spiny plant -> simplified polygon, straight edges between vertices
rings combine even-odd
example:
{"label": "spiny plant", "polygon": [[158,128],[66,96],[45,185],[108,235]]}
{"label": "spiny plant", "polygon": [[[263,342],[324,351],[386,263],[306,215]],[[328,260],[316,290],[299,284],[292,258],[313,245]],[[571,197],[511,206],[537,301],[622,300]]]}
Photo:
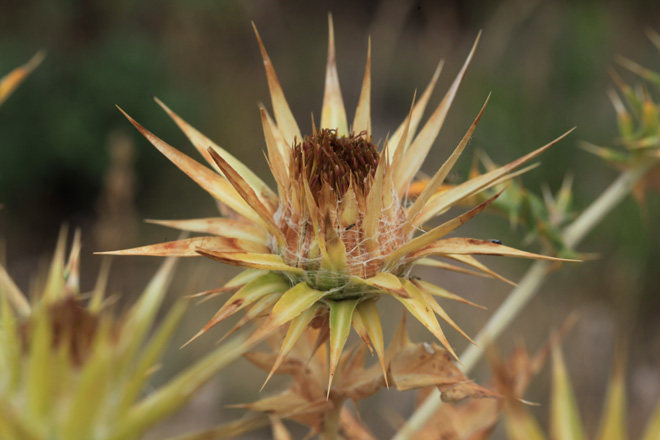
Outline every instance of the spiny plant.
{"label": "spiny plant", "polygon": [[469,211],[425,232],[421,226],[464,200],[511,179],[517,169],[551,147],[564,136],[512,162],[442,192],[437,192],[464,150],[485,109],[485,104],[452,154],[413,201],[406,194],[438,134],[474,54],[478,38],[449,90],[418,133],[417,129],[442,68],[441,62],[418,102],[414,100],[408,116],[379,149],[372,139],[370,97],[370,53],[369,49],[362,88],[353,123],[349,126],[338,81],[332,20],[330,16],[326,79],[320,126],[304,137],[290,110],[272,64],[255,26],[255,32],[264,62],[275,120],[261,107],[261,117],[270,168],[277,184],[277,193],[268,187],[260,177],[157,100],[215,171],[204,166],[167,144],[124,113],[129,120],[150,142],[229,211],[231,217],[156,222],[163,225],[210,235],[109,253],[123,255],[202,256],[247,269],[223,287],[207,293],[212,294],[239,289],[205,325],[196,337],[235,313],[246,310],[242,324],[268,311],[268,316],[247,342],[248,346],[289,324],[281,349],[272,366],[269,378],[278,368],[308,326],[321,329],[319,342],[330,342],[328,397],[351,326],[378,356],[383,376],[387,377],[385,348],[376,301],[384,296],[394,297],[440,341],[453,357],[457,357],[437,320],[436,315],[467,337],[433,297],[461,299],[438,286],[414,278],[413,267],[423,265],[461,272],[467,271],[458,262],[493,277],[502,278],[475,259],[472,255],[495,255],[557,261],[561,259],[513,249],[496,242],[471,238],[445,238],[452,232],[486,208],[499,193]]}
{"label": "spiny plant", "polygon": [[[597,146],[587,142],[582,143],[583,148],[597,155],[616,168],[629,171],[645,167],[649,168],[643,177],[636,181],[632,193],[641,208],[645,204],[647,192],[650,188],[660,193],[660,169],[656,166],[660,156],[660,109],[646,83],[633,86],[626,83],[616,71],[612,68],[611,75],[618,90],[610,89],[608,93],[616,112],[619,131],[617,143],[624,148],[612,148]],[[644,79],[652,87],[660,91],[660,74],[642,66],[624,57],[619,57],[619,63],[624,67]],[[649,30],[648,37],[660,51],[660,35],[653,30]]]}
{"label": "spiny plant", "polygon": [[[621,171],[620,175],[586,208],[576,214],[569,211],[571,196],[567,192],[567,185],[562,189],[556,199],[546,197],[550,202],[546,209],[534,209],[526,219],[524,211],[519,210],[521,198],[500,199],[505,211],[514,214],[532,226],[532,230],[548,245],[564,255],[575,255],[577,245],[623,200],[631,193],[643,209],[648,188],[659,188],[660,160],[660,108],[653,98],[646,83],[634,87],[629,85],[613,70],[612,77],[619,91],[610,90],[609,95],[617,115],[619,134],[617,141],[619,148],[607,148],[583,142],[582,146],[587,150],[596,154]],[[533,264],[517,286],[491,317],[474,340],[481,345],[493,341],[522,310],[529,300],[538,292],[551,268],[546,262],[539,261]],[[432,393],[417,409],[395,436],[396,440],[410,439],[432,417],[442,402]],[[656,88],[660,88],[660,75],[621,56],[619,63],[640,76]],[[484,352],[471,345],[460,357],[465,373],[470,372]],[[648,34],[654,45],[660,49],[660,35],[650,30]],[[541,226],[535,232],[534,225]]]}
{"label": "spiny plant", "polygon": [[[466,207],[473,207],[481,204],[501,192],[503,193],[487,207],[486,212],[507,217],[512,227],[522,226],[526,232],[524,243],[538,242],[546,252],[568,258],[581,258],[576,252],[566,246],[561,235],[561,230],[573,220],[577,214],[573,209],[572,176],[568,175],[555,195],[546,185],[542,189],[542,194],[538,195],[524,186],[519,177],[500,184],[464,200],[461,204]],[[472,166],[469,173],[471,179],[499,168],[483,151],[477,151],[474,157]],[[417,194],[429,183],[429,179],[419,180],[410,193]],[[452,186],[448,185],[438,191],[445,191]]]}
{"label": "spiny plant", "polygon": [[76,232],[69,258],[65,261],[66,233],[62,231],[45,282],[27,298],[11,279],[4,267],[0,266],[0,407],[0,438],[23,440],[86,440],[91,439],[120,440],[141,438],[147,429],[166,418],[188,401],[197,389],[243,352],[240,342],[234,342],[200,360],[148,396],[143,396],[143,392],[169,343],[186,308],[186,302],[180,301],[172,307],[157,328],[152,328],[170,282],[176,259],[167,259],[134,304],[119,319],[106,304],[105,290],[109,274],[107,260],[92,292],[81,292],[79,281],[80,234]]}

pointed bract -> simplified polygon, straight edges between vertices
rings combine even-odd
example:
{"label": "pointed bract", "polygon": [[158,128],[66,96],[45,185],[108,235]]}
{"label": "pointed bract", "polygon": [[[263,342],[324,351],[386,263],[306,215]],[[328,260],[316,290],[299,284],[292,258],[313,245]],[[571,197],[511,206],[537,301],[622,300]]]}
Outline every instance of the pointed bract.
{"label": "pointed bract", "polygon": [[470,52],[463,66],[443,99],[415,139],[410,147],[405,154],[401,166],[397,168],[397,173],[395,177],[395,182],[400,195],[404,191],[406,186],[411,182],[415,175],[419,170],[438,134],[443,125],[447,114],[451,106],[473,56],[480,38],[480,33],[476,39]]}
{"label": "pointed bract", "polygon": [[358,302],[357,300],[345,300],[341,301],[332,301],[330,304],[330,319],[329,323],[330,333],[329,345],[330,351],[330,365],[328,386],[327,395],[329,396],[332,384],[342,351],[350,331],[353,313]]}
{"label": "pointed bract", "polygon": [[242,252],[220,252],[208,249],[198,248],[196,251],[203,256],[232,265],[256,269],[275,271],[288,272],[296,274],[303,274],[304,270],[288,266],[280,256],[271,254],[248,253]]}
{"label": "pointed bract", "polygon": [[441,193],[437,193],[431,197],[419,216],[415,220],[415,225],[421,225],[435,216],[442,213],[457,202],[473,195],[525,163],[539,155],[554,145],[573,131],[573,128],[553,141],[534,151],[508,164],[497,169],[469,180],[462,184],[457,186],[454,190]]}
{"label": "pointed bract", "polygon": [[371,135],[371,64],[371,40],[369,37],[367,59],[361,91],[356,111],[352,129],[353,132],[358,134],[366,130],[367,136]]}
{"label": "pointed bract", "polygon": [[356,307],[356,311],[360,316],[363,322],[372,345],[378,357],[382,372],[385,379],[386,385],[389,388],[387,376],[387,369],[385,355],[384,343],[381,323],[376,304],[375,299],[369,299],[362,302]]}
{"label": "pointed bract", "polygon": [[289,287],[288,282],[278,274],[270,272],[250,282],[240,289],[229,299],[224,304],[208,322],[203,328],[201,332],[205,332],[223,320],[259,300],[265,296],[277,293],[284,293]]}
{"label": "pointed bract", "polygon": [[270,371],[261,389],[262,390],[286,357],[288,353],[292,350],[294,345],[306,329],[319,310],[322,306],[319,304],[315,304],[303,312],[292,320],[281,347]]}
{"label": "pointed bract", "polygon": [[407,255],[427,247],[440,238],[450,233],[474,217],[482,211],[499,197],[501,192],[464,214],[451,220],[446,222],[439,226],[415,238],[389,255],[386,264],[390,265],[396,263]]}
{"label": "pointed bract", "polygon": [[[408,118],[405,119],[390,138],[390,142],[394,145],[398,145],[403,140],[403,146],[401,152],[403,155],[411,143],[417,128],[423,116],[424,111],[434,89],[441,72],[444,64],[444,60],[440,60],[431,80],[422,94],[418,102],[412,106]],[[393,149],[390,153],[390,159],[393,159]]]}
{"label": "pointed bract", "polygon": [[290,109],[283,92],[271,61],[268,55],[254,23],[252,23],[262,56],[264,65],[266,72],[273,108],[278,127],[284,138],[284,140],[290,147],[293,143],[294,139],[302,139],[302,137],[296,121]]}
{"label": "pointed bract", "polygon": [[134,255],[157,256],[197,257],[201,255],[197,252],[197,248],[210,249],[219,252],[244,252],[269,253],[269,248],[265,245],[256,243],[253,241],[247,241],[234,238],[230,238],[210,236],[205,236],[150,245],[125,250],[102,252],[96,254],[111,255]]}
{"label": "pointed bract", "polygon": [[550,423],[550,430],[552,438],[571,440],[585,440],[586,438],[580,417],[576,401],[560,349],[558,345],[554,345],[552,350],[553,356],[553,378]]}
{"label": "pointed bract", "polygon": [[219,155],[213,149],[209,148],[209,153],[213,159],[221,169],[230,183],[244,200],[257,214],[266,225],[271,233],[279,240],[283,240],[281,233],[274,221],[272,210],[261,202],[253,189],[236,170]]}
{"label": "pointed bract", "polygon": [[268,235],[263,229],[250,223],[243,221],[225,218],[216,217],[214,218],[205,218],[185,220],[155,220],[147,219],[146,222],[186,231],[209,234],[227,238],[233,238],[258,243],[264,246],[268,244]]}
{"label": "pointed bract", "polygon": [[481,118],[490,98],[490,93],[476,118],[459,144],[450,156],[436,173],[417,199],[407,213],[408,231],[412,229],[416,217],[430,198],[437,190],[440,187],[462,153],[473,134]]}
{"label": "pointed bract", "polygon": [[522,251],[489,241],[467,238],[450,238],[439,240],[409,255],[409,259],[415,259],[433,255],[440,256],[465,254],[476,255],[490,255],[554,261],[575,262],[579,260],[559,258]]}
{"label": "pointed bract", "polygon": [[156,148],[214,198],[228,206],[242,216],[259,224],[264,224],[259,217],[239,195],[226,179],[195,161],[186,155],[178,151],[144,128],[121,109],[119,108],[126,118],[137,128],[139,132],[151,142]]}
{"label": "pointed bract", "polygon": [[613,371],[610,379],[599,429],[595,440],[622,440],[627,438],[627,426],[626,422],[627,416],[625,377],[624,358],[620,357],[615,360]]}
{"label": "pointed bract", "polygon": [[334,31],[331,13],[328,17],[329,25],[329,34],[328,53],[325,84],[325,89],[322,107],[321,120],[321,124],[320,128],[336,129],[338,134],[344,136],[348,134],[348,126],[346,113],[340,89],[336,63],[334,36]]}
{"label": "pointed bract", "polygon": [[307,310],[328,293],[310,288],[306,283],[300,283],[285,292],[278,302],[273,308],[270,314],[260,328],[252,334],[247,344],[260,340],[270,334],[282,325],[290,321]]}
{"label": "pointed bract", "polygon": [[181,118],[162,102],[158,98],[154,98],[157,103],[164,109],[190,141],[210,165],[216,168],[216,171],[220,171],[208,151],[210,147],[220,156],[224,159],[256,190],[258,195],[268,199],[274,203],[277,201],[277,195],[252,171],[235,157],[212,141]]}
{"label": "pointed bract", "polygon": [[416,319],[417,319],[437,338],[451,355],[458,361],[458,358],[443,332],[432,310],[427,303],[422,293],[414,284],[407,280],[402,280],[402,284],[411,297],[405,298],[396,297]]}

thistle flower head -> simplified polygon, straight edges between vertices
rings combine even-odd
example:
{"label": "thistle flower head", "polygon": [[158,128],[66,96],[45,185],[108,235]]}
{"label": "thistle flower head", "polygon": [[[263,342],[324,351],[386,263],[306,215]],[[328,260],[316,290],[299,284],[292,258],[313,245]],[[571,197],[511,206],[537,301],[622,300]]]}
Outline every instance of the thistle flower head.
{"label": "thistle flower head", "polygon": [[[349,127],[337,76],[333,29],[330,21],[326,82],[319,128],[304,138],[289,108],[272,63],[255,28],[264,64],[273,106],[274,119],[261,107],[261,118],[269,164],[277,185],[277,192],[269,188],[262,179],[224,149],[211,141],[158,101],[215,171],[179,152],[126,115],[136,128],[160,151],[239,219],[215,218],[156,222],[163,225],[208,234],[200,237],[114,252],[126,255],[154,255],[203,256],[248,269],[222,287],[206,293],[212,294],[238,289],[196,336],[239,311],[247,311],[237,327],[267,312],[267,317],[248,342],[255,342],[288,323],[288,330],[270,374],[275,372],[306,327],[322,328],[320,342],[330,342],[330,382],[334,375],[351,326],[378,356],[382,370],[386,371],[384,344],[376,300],[385,295],[397,299],[455,356],[435,316],[462,332],[433,296],[465,301],[459,296],[410,276],[414,266],[423,265],[502,278],[471,256],[475,254],[551,259],[485,240],[444,237],[484,209],[497,195],[475,208],[426,232],[421,226],[463,200],[505,181],[516,168],[537,156],[559,139],[510,163],[443,192],[441,185],[465,148],[483,112],[483,107],[457,147],[412,203],[408,203],[407,192],[439,132],[476,49],[476,43],[442,101],[419,131],[417,130],[439,74],[442,62],[419,100],[414,99],[408,116],[380,148],[372,142],[370,96],[371,90],[369,49],[360,98],[353,121]],[[471,267],[456,266],[455,261]]]}
{"label": "thistle flower head", "polygon": [[[660,74],[627,58],[620,56],[617,61],[622,67],[643,79],[644,83],[633,86],[625,82],[616,70],[612,69],[610,72],[616,87],[607,92],[616,113],[619,136],[616,142],[624,148],[611,148],[599,146],[586,142],[582,142],[582,148],[598,156],[617,168],[631,171],[644,169],[643,177],[634,186],[632,194],[640,206],[644,209],[648,190],[660,192],[660,106],[649,89],[660,90]],[[660,34],[650,28],[646,33],[654,46],[660,50]]]}
{"label": "thistle flower head", "polygon": [[[142,391],[150,376],[150,371],[158,362],[185,310],[185,303],[180,303],[171,310],[152,337],[148,336],[172,274],[174,260],[168,258],[137,302],[118,320],[105,304],[105,288],[108,279],[109,265],[104,265],[95,289],[88,295],[80,292],[79,277],[80,234],[76,233],[68,263],[65,259],[66,233],[62,232],[45,283],[28,299],[12,280],[4,268],[0,266],[0,395],[0,437],[4,439],[91,438],[107,439],[138,438],[148,426],[162,419],[166,414],[155,414],[149,409],[138,409]],[[162,399],[164,404],[180,406],[179,397]]]}

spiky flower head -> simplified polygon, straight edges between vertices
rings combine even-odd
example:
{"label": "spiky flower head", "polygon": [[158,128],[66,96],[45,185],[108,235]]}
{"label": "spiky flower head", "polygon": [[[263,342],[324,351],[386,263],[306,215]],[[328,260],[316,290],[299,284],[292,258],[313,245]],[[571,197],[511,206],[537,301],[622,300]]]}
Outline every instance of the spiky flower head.
{"label": "spiky flower head", "polygon": [[138,398],[148,376],[147,372],[158,360],[184,309],[182,303],[174,309],[157,335],[149,344],[149,354],[138,351],[147,336],[170,279],[174,261],[168,260],[142,297],[120,322],[104,304],[109,265],[104,265],[96,287],[85,302],[79,286],[80,233],[76,233],[68,264],[65,260],[66,232],[62,230],[46,281],[28,300],[11,279],[4,268],[0,266],[0,299],[2,303],[0,355],[0,365],[3,373],[0,377],[0,437],[9,439],[28,438],[34,439],[57,438],[112,438],[112,434],[122,423]]}
{"label": "spiky flower head", "polygon": [[169,343],[186,309],[186,302],[180,301],[170,309],[158,327],[153,326],[172,277],[175,259],[167,259],[136,301],[120,317],[114,313],[105,294],[109,273],[109,259],[103,265],[95,288],[91,293],[81,292],[79,284],[80,234],[76,233],[68,262],[65,258],[66,234],[62,231],[48,274],[29,297],[23,294],[4,268],[0,265],[0,438],[10,440],[85,439],[121,440],[141,438],[147,429],[162,421],[190,400],[195,391],[214,376],[224,366],[244,352],[240,344],[229,344],[199,360],[160,388],[151,389],[149,396],[143,396],[143,391]]}
{"label": "spiky flower head", "polygon": [[[621,66],[642,78],[646,82],[633,86],[627,84],[615,69],[610,72],[616,87],[607,91],[616,113],[619,132],[618,144],[625,148],[611,148],[599,146],[586,142],[581,143],[584,149],[602,158],[617,168],[639,173],[632,194],[641,207],[645,208],[646,196],[649,189],[660,192],[660,106],[649,89],[660,90],[660,74],[620,55],[618,61]],[[660,34],[649,28],[647,34],[652,43],[660,50]]]}
{"label": "spiky flower head", "polygon": [[464,263],[484,275],[499,277],[471,256],[477,254],[533,258],[551,258],[510,248],[487,240],[444,237],[484,209],[497,195],[475,208],[426,232],[421,226],[463,200],[507,180],[519,166],[536,157],[559,139],[513,162],[468,181],[448,191],[440,191],[442,183],[465,148],[483,112],[483,107],[455,150],[412,203],[408,203],[407,191],[441,128],[474,53],[476,42],[449,90],[418,133],[418,127],[441,70],[442,62],[419,100],[414,100],[407,118],[380,148],[372,140],[370,98],[370,49],[355,118],[349,127],[337,76],[332,21],[330,17],[329,47],[324,98],[319,127],[303,137],[288,105],[268,54],[255,28],[266,71],[275,119],[262,107],[261,117],[270,168],[277,184],[277,193],[244,165],[159,102],[213,168],[214,172],[167,144],[128,116],[132,124],[158,149],[233,214],[234,218],[214,218],[157,222],[164,225],[211,235],[114,252],[126,255],[154,255],[203,256],[248,269],[214,293],[239,288],[197,335],[242,309],[247,311],[239,326],[269,310],[268,316],[248,342],[253,343],[289,323],[288,331],[270,374],[275,371],[308,325],[322,330],[319,342],[330,341],[330,382],[334,374],[351,326],[378,355],[382,370],[386,370],[383,338],[376,300],[389,295],[402,303],[456,357],[435,315],[461,331],[433,296],[462,300],[459,296],[411,276],[411,269],[418,264],[462,272],[471,270],[429,257],[439,257]]}

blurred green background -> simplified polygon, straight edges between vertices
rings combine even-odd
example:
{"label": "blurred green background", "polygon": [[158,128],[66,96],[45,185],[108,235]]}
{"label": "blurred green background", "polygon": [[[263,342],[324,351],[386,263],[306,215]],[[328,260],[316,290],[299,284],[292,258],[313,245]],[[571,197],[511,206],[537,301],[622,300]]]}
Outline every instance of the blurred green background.
{"label": "blurred green background", "polygon": [[[153,133],[193,156],[194,149],[152,99],[153,94],[219,144],[271,181],[261,150],[265,147],[256,103],[270,103],[263,67],[250,23],[257,25],[303,133],[311,130],[310,113],[320,116],[327,41],[327,11],[334,16],[339,74],[345,101],[351,119],[362,82],[368,36],[372,36],[372,114],[375,139],[384,139],[406,116],[414,90],[424,89],[441,57],[447,62],[430,106],[438,102],[460,66],[480,28],[484,31],[476,56],[424,171],[432,174],[456,145],[491,90],[494,95],[458,171],[465,178],[475,148],[483,149],[496,162],[505,163],[577,126],[575,133],[541,157],[543,165],[523,178],[524,186],[537,193],[545,182],[556,191],[567,173],[575,174],[575,207],[585,208],[614,178],[618,172],[577,147],[579,140],[614,146],[617,133],[614,113],[605,91],[613,86],[607,70],[614,68],[633,84],[638,79],[613,63],[617,53],[660,71],[660,55],[644,35],[645,27],[660,29],[660,3],[653,1],[362,1],[166,1],[34,0],[21,2],[0,0],[0,76],[28,60],[39,48],[48,52],[44,62],[0,109],[0,234],[5,244],[4,261],[21,286],[28,290],[31,276],[52,250],[61,223],[84,230],[83,284],[91,288],[101,258],[91,252],[140,245],[176,238],[176,232],[141,222],[146,218],[188,218],[217,215],[211,199],[137,134],[115,108],[118,104]],[[599,254],[599,259],[558,271],[498,343],[505,351],[520,337],[533,349],[573,310],[578,310],[580,319],[563,346],[588,428],[595,429],[617,334],[627,338],[631,434],[636,435],[660,392],[660,241],[658,196],[653,193],[642,211],[629,199],[594,231],[579,250]],[[168,433],[239,417],[241,411],[224,409],[223,405],[256,399],[264,374],[240,361],[165,428]],[[361,409],[366,422],[382,438],[393,432],[393,412],[408,417],[415,395],[391,391],[368,400]],[[428,271],[419,273],[494,310],[510,290],[505,284]],[[219,264],[198,259],[182,263],[170,297],[216,286],[235,272]],[[157,259],[128,257],[114,260],[112,288],[126,300],[153,275]],[[459,235],[498,239],[520,247],[524,231],[511,229],[506,219],[485,215],[465,227]],[[232,323],[227,323],[184,350],[173,350],[155,380],[160,382],[209,349]],[[446,308],[469,334],[475,335],[491,313],[450,304]],[[192,308],[176,342],[184,342],[212,315],[212,307]],[[512,280],[519,279],[529,262],[487,260]],[[547,370],[531,390],[527,400],[548,403]],[[396,320],[400,312],[398,306],[382,300],[382,309]],[[466,342],[449,330],[452,343],[461,350]],[[431,336],[411,323],[416,338],[429,340]],[[485,365],[472,376],[484,382],[489,374]],[[537,413],[547,415],[547,405]]]}

